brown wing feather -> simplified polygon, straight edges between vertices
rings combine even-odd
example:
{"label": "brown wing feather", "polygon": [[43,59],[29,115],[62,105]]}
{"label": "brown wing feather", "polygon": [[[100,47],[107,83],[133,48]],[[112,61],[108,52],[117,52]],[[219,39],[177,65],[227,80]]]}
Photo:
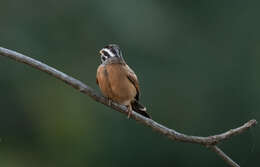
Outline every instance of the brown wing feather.
{"label": "brown wing feather", "polygon": [[98,72],[99,68],[97,69],[96,80],[96,84],[99,85],[98,76]]}
{"label": "brown wing feather", "polygon": [[128,71],[127,76],[127,77],[135,87],[137,92],[136,96],[135,97],[135,98],[138,102],[140,94],[139,82],[137,77],[133,70],[127,65],[125,65],[125,68],[127,68],[126,72],[127,71]]}
{"label": "brown wing feather", "polygon": [[96,84],[100,86],[99,83],[98,76],[99,78],[98,74],[99,76],[102,70],[102,67],[104,66],[100,65],[99,66],[97,70],[96,77]]}

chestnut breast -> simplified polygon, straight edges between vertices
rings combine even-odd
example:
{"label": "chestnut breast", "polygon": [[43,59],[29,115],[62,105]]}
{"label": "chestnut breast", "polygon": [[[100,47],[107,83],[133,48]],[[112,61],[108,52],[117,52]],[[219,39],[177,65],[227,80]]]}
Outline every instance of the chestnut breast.
{"label": "chestnut breast", "polygon": [[121,104],[128,105],[129,105],[131,101],[133,101],[137,93],[137,91],[135,87],[132,82],[128,79],[128,72],[126,71],[125,64],[118,64],[114,63],[112,64],[100,65],[97,71],[97,78],[99,86],[103,94],[114,101],[115,101]]}

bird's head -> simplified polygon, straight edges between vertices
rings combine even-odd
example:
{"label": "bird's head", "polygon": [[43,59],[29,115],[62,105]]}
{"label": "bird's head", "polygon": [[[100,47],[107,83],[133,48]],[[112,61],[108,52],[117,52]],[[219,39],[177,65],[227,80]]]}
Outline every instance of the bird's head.
{"label": "bird's head", "polygon": [[104,48],[100,50],[101,62],[103,63],[112,58],[118,58],[123,59],[121,50],[118,45],[114,44],[110,44],[104,47]]}

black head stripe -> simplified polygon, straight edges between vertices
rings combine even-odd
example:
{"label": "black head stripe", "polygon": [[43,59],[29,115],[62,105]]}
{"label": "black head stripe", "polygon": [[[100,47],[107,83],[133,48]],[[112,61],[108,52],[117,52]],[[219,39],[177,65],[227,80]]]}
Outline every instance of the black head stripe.
{"label": "black head stripe", "polygon": [[116,48],[112,48],[110,49],[111,51],[114,55],[118,55],[117,51],[114,49]]}
{"label": "black head stripe", "polygon": [[105,56],[101,56],[102,61],[105,61],[106,59],[106,57]]}
{"label": "black head stripe", "polygon": [[102,51],[104,55],[108,58],[111,57],[109,53],[106,51],[104,50]]}

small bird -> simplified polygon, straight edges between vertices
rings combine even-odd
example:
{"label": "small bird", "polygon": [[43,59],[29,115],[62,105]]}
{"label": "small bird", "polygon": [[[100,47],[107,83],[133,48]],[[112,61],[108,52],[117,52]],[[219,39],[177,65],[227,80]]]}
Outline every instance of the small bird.
{"label": "small bird", "polygon": [[146,112],[146,108],[141,104],[139,102],[140,93],[139,82],[137,77],[133,70],[128,66],[123,58],[122,53],[118,45],[114,44],[109,44],[100,50],[101,62],[97,70],[96,81],[100,88],[103,95],[109,99],[109,104],[111,104],[111,100],[126,106],[128,110],[128,117],[129,119],[133,110],[148,118],[151,118],[149,114]]}

